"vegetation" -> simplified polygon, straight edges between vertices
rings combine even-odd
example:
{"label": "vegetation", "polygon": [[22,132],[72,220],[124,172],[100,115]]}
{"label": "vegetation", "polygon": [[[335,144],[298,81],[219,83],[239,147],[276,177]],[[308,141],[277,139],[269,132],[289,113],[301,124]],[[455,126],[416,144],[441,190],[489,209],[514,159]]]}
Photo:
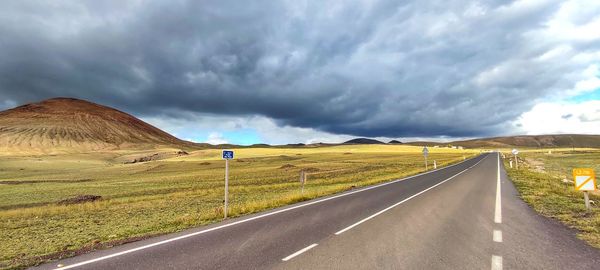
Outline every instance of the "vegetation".
{"label": "vegetation", "polygon": [[505,161],[505,166],[510,177],[518,189],[523,200],[533,207],[536,211],[545,216],[557,219],[572,228],[578,230],[578,237],[586,241],[593,246],[600,248],[600,192],[596,191],[590,193],[590,199],[594,201],[591,211],[586,211],[582,191],[575,191],[572,174],[572,170],[577,167],[594,168],[596,172],[600,172],[600,150],[586,149],[556,149],[552,150],[534,150],[521,152],[519,156],[524,158],[525,163],[521,164],[519,170],[509,168],[508,157]]}
{"label": "vegetation", "polygon": [[[84,154],[33,156],[0,155],[0,268],[29,266],[50,259],[73,255],[84,250],[101,248],[148,236],[173,232],[222,220],[224,162],[220,158],[220,150],[208,149],[191,152],[187,155],[148,162],[129,164],[123,163],[153,152],[114,151]],[[239,216],[305,200],[418,173],[424,171],[423,160],[420,147],[397,145],[344,145],[328,147],[302,148],[245,148],[236,150],[236,159],[230,163],[230,216]],[[478,153],[473,151],[431,147],[429,159],[441,166],[460,161]],[[300,193],[299,170],[308,171],[308,180],[303,194]],[[160,149],[164,152],[172,152],[177,149]]]}

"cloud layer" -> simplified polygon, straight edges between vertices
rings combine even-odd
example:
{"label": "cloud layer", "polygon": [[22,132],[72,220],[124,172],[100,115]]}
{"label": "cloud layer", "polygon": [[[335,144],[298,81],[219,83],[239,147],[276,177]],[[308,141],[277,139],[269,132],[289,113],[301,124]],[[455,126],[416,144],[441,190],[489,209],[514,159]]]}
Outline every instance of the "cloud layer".
{"label": "cloud layer", "polygon": [[119,1],[6,1],[0,12],[0,106],[6,106],[57,96],[80,97],[113,106],[143,117],[169,119],[211,114],[238,118],[257,117],[267,119],[280,128],[371,137],[462,137],[496,135],[519,131],[514,121],[538,103],[582,94],[598,88],[598,64],[600,56],[600,5],[591,1],[478,1],[295,1],[288,1]]}

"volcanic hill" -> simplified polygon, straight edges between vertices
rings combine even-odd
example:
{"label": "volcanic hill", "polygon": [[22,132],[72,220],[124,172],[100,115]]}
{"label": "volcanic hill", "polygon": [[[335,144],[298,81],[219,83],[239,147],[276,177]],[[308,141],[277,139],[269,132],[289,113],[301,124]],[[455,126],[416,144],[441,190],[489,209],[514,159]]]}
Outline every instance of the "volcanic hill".
{"label": "volcanic hill", "polygon": [[63,150],[70,151],[85,151],[105,149],[151,148],[159,146],[166,146],[177,147],[194,145],[192,143],[181,140],[133,116],[115,109],[79,99],[67,98],[54,98],[35,103],[28,104],[0,112],[0,148],[7,151],[42,152],[50,152]]}

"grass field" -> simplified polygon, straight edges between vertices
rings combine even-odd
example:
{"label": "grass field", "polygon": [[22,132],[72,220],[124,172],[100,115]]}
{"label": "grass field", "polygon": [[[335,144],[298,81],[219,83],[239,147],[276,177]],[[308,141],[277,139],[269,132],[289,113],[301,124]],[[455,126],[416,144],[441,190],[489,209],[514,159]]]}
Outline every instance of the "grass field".
{"label": "grass field", "polygon": [[586,211],[582,192],[574,189],[572,173],[573,168],[581,167],[586,168],[594,168],[597,174],[600,170],[600,150],[596,149],[553,149],[550,154],[547,150],[535,150],[523,151],[518,155],[524,159],[525,163],[520,166],[519,170],[509,168],[508,157],[505,161],[505,166],[510,177],[515,184],[520,193],[522,198],[538,212],[545,216],[557,219],[572,228],[578,230],[578,237],[586,241],[595,247],[600,248],[600,193],[596,191],[590,194],[590,199],[596,202],[590,211]]}
{"label": "grass field", "polygon": [[[219,150],[199,150],[184,156],[143,163],[122,164],[134,157],[150,153],[115,152],[45,156],[0,156],[0,268],[21,268],[55,258],[72,255],[86,250],[106,247],[147,236],[167,233],[222,220],[222,212],[224,164]],[[383,145],[348,145],[344,146],[309,148],[248,148],[236,150],[236,159],[230,163],[230,216],[239,216],[380,182],[415,174],[425,170],[420,147]],[[480,152],[442,148],[430,148],[430,158],[442,166],[461,161]],[[99,201],[66,205],[56,203],[62,200],[84,194],[103,196]],[[299,173],[302,168],[309,172],[304,194],[300,194]]]}

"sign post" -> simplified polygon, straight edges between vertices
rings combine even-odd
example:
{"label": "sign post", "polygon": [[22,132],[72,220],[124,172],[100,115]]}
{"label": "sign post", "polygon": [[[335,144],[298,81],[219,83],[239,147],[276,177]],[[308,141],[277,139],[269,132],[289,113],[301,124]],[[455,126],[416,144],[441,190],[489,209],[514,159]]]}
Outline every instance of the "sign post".
{"label": "sign post", "polygon": [[234,152],[230,150],[223,150],[222,153],[222,157],[225,161],[225,182],[224,203],[224,216],[225,220],[227,218],[228,208],[228,189],[229,169],[229,160],[234,158]]}
{"label": "sign post", "polygon": [[425,167],[427,171],[428,169],[428,161],[427,159],[429,151],[427,147],[425,146],[422,151],[425,159]]}
{"label": "sign post", "polygon": [[515,162],[515,166],[518,171],[518,161],[517,156],[519,152],[517,149],[513,149],[512,152],[513,156],[514,154]]}
{"label": "sign post", "polygon": [[575,168],[573,171],[573,177],[575,185],[575,189],[584,192],[584,198],[586,210],[590,211],[590,203],[589,196],[588,192],[591,191],[596,190],[596,179],[594,170],[590,168]]}
{"label": "sign post", "polygon": [[304,170],[301,170],[300,173],[301,190],[301,194],[305,193],[304,192],[304,187],[306,180],[306,174]]}

